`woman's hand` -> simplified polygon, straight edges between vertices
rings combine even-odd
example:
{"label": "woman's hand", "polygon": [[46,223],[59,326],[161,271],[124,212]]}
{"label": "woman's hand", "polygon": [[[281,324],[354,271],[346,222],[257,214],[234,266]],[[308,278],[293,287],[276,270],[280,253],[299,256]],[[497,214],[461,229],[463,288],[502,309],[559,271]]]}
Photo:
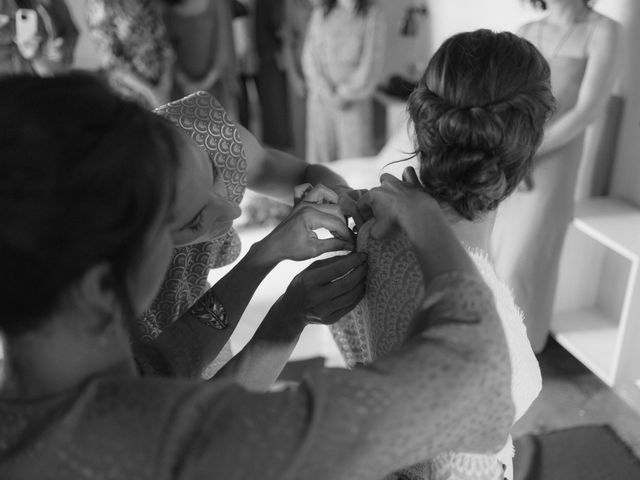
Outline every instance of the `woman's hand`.
{"label": "woman's hand", "polygon": [[358,202],[361,197],[369,191],[366,189],[343,189],[339,191],[338,204],[343,214],[347,218],[352,218],[354,222],[354,231],[357,231],[364,224],[366,220],[363,216],[358,208]]}
{"label": "woman's hand", "polygon": [[[354,249],[351,232],[347,227],[337,204],[313,204],[303,201],[298,204],[287,218],[274,228],[259,244],[259,253],[266,263],[277,263],[283,260],[306,260],[328,252]],[[319,238],[315,230],[326,229],[332,234],[332,238]]]}
{"label": "woman's hand", "polygon": [[366,267],[366,255],[362,253],[352,253],[320,260],[313,263],[294,278],[285,292],[274,305],[268,316],[272,318],[278,318],[286,324],[281,326],[294,336],[300,333],[304,326],[311,323],[333,324],[354,308],[364,295],[365,289]]}
{"label": "woman's hand", "polygon": [[356,190],[349,187],[341,187],[333,190],[319,184],[314,187],[309,183],[305,183],[294,188],[294,206],[303,201],[318,204],[329,203],[338,205],[342,214],[346,219],[353,218],[357,230],[365,222],[358,209],[357,205],[358,199],[368,191],[365,189]]}
{"label": "woman's hand", "polygon": [[371,237],[376,238],[384,238],[396,227],[400,227],[405,230],[411,229],[413,225],[428,223],[431,215],[443,215],[436,201],[421,188],[415,170],[409,166],[403,173],[403,182],[390,174],[384,174],[380,177],[382,186],[372,189],[361,197],[357,204],[358,210],[365,220],[373,219],[374,223],[371,230]]}
{"label": "woman's hand", "polygon": [[338,194],[329,188],[321,184],[313,185],[309,183],[305,183],[294,187],[294,206],[298,205],[300,202],[304,202],[312,204],[337,204],[339,199]]}

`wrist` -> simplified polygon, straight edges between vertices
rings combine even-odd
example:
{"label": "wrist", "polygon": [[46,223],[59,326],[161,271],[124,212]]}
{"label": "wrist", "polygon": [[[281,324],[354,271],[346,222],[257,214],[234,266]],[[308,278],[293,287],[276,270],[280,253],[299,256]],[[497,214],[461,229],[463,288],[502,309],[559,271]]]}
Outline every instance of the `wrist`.
{"label": "wrist", "polygon": [[274,247],[270,241],[269,234],[267,237],[253,244],[244,258],[245,263],[251,268],[271,270],[277,266],[282,260],[286,259],[283,253]]}
{"label": "wrist", "polygon": [[259,328],[261,339],[279,343],[284,342],[286,343],[296,341],[303,331],[307,324],[305,317],[299,312],[292,312],[286,301],[284,300],[287,294],[285,293],[273,306],[262,323]]}
{"label": "wrist", "polygon": [[306,168],[304,177],[304,181],[313,185],[322,184],[339,195],[343,192],[352,190],[352,189],[343,178],[324,165],[320,164],[309,164]]}

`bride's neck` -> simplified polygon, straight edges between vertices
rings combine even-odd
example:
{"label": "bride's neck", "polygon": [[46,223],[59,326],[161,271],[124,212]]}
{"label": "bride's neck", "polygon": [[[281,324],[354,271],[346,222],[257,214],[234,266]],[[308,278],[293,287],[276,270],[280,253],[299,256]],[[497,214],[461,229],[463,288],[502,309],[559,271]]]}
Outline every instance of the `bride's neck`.
{"label": "bride's neck", "polygon": [[447,218],[449,219],[449,223],[457,237],[463,244],[473,249],[477,249],[488,252],[490,245],[490,240],[495,220],[495,210],[487,214],[481,218],[474,221],[470,221],[452,213],[447,213]]}
{"label": "bride's neck", "polygon": [[583,18],[590,9],[584,2],[583,0],[572,0],[574,1],[554,2],[547,2],[547,10],[549,14],[548,19],[555,23],[570,25]]}

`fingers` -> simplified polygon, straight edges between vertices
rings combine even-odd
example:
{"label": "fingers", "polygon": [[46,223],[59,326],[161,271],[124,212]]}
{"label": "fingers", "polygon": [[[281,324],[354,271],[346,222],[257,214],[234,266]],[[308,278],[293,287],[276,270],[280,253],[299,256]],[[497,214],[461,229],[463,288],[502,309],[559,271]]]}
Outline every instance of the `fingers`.
{"label": "fingers", "polygon": [[324,311],[315,316],[315,322],[329,325],[338,321],[345,315],[355,308],[357,304],[361,301],[365,293],[365,286],[364,282],[361,282],[351,289],[323,304]]}
{"label": "fingers", "polygon": [[332,203],[334,204],[338,202],[338,195],[332,190],[322,184],[318,184],[314,186],[309,183],[305,183],[294,187],[294,203],[302,201],[315,204]]}
{"label": "fingers", "polygon": [[304,218],[308,230],[314,230],[324,228],[328,230],[336,237],[345,241],[352,242],[351,233],[344,220],[337,205],[322,204],[304,207],[300,214]]}
{"label": "fingers", "polygon": [[339,205],[344,216],[353,218],[357,230],[364,224],[366,220],[362,214],[358,209],[358,200],[368,191],[365,189],[358,190],[351,190],[339,197]]}
{"label": "fingers", "polygon": [[315,250],[313,253],[313,257],[326,253],[330,252],[334,252],[344,250],[353,251],[354,245],[352,241],[347,241],[337,238],[329,238],[325,239],[311,240],[315,242],[314,243]]}
{"label": "fingers", "polygon": [[400,183],[400,180],[394,176],[388,173],[383,173],[380,177],[380,182],[383,187],[386,183],[392,184],[396,183]]}
{"label": "fingers", "polygon": [[309,266],[304,272],[305,282],[318,286],[325,285],[338,280],[360,265],[366,262],[366,255],[363,253],[352,253],[350,254],[333,257],[316,261]]}
{"label": "fingers", "polygon": [[407,167],[403,172],[402,177],[403,181],[408,183],[414,186],[420,186],[420,182],[418,178],[417,174],[414,168],[412,167]]}
{"label": "fingers", "polygon": [[294,204],[296,204],[303,199],[306,193],[313,188],[312,184],[308,183],[303,183],[305,184],[301,184],[294,187]]}
{"label": "fingers", "polygon": [[316,261],[300,275],[300,279],[308,298],[305,316],[308,322],[315,323],[331,324],[338,320],[361,300],[365,291],[366,267],[366,258],[365,254],[353,254]]}

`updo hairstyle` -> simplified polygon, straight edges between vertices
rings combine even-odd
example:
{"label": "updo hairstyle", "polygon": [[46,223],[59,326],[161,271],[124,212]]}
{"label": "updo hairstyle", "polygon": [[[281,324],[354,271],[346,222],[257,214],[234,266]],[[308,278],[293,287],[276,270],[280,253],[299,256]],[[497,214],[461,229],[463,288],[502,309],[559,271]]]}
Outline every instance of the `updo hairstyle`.
{"label": "updo hairstyle", "polygon": [[115,282],[114,289],[125,303],[128,299],[126,279],[137,263],[151,227],[166,211],[173,196],[177,157],[172,126],[162,118],[114,95],[102,82],[88,75],[75,74],[47,79],[24,76],[0,80],[0,217],[4,225],[0,230],[0,330],[8,336],[17,335],[36,328],[52,313],[70,286],[95,264],[106,260],[111,266]]}
{"label": "updo hairstyle", "polygon": [[408,111],[415,130],[415,151],[420,163],[420,179],[428,192],[441,203],[449,206],[465,219],[473,220],[494,209],[512,192],[529,171],[532,158],[543,137],[543,127],[553,110],[555,103],[551,90],[549,66],[538,50],[529,42],[511,33],[497,33],[487,30],[456,34],[444,42],[431,59],[423,76],[408,100]]}

